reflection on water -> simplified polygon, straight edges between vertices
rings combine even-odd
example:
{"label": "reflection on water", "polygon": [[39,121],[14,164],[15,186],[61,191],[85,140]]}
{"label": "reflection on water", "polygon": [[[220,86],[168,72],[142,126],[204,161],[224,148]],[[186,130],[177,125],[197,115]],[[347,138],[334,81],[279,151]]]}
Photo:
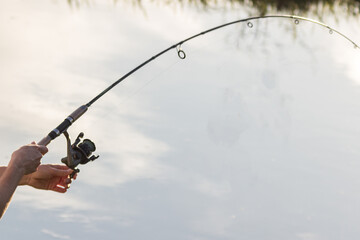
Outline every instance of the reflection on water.
{"label": "reflection on water", "polygon": [[[253,22],[253,29],[240,24],[193,40],[182,46],[188,55],[185,60],[179,59],[175,51],[168,53],[139,71],[97,102],[69,131],[73,137],[82,131],[97,144],[98,160],[81,167],[81,173],[67,194],[62,195],[21,187],[16,193],[13,202],[0,225],[1,237],[18,240],[31,236],[40,239],[186,239],[190,240],[211,239],[358,239],[360,235],[358,226],[360,194],[359,190],[360,128],[359,53],[342,38],[317,25],[304,22],[296,26],[297,38],[292,37],[293,21],[271,19]],[[89,100],[120,76],[161,50],[193,34],[247,14],[246,10],[236,9],[223,12],[217,10],[199,11],[190,7],[177,11],[167,5],[142,2],[147,13],[102,2],[74,10],[65,2],[0,1],[1,67],[0,123],[2,152],[1,165],[6,164],[10,153],[21,144],[40,139],[76,108]],[[329,15],[325,21],[356,40],[360,40],[358,21],[341,16],[336,20]],[[65,154],[65,138],[57,138],[43,162],[58,162]]]}

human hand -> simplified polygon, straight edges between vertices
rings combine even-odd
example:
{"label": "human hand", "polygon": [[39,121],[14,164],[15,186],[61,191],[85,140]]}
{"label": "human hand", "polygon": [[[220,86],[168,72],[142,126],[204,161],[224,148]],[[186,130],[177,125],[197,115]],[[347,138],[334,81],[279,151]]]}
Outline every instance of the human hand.
{"label": "human hand", "polygon": [[[38,189],[49,190],[61,193],[65,193],[70,186],[71,180],[69,176],[73,171],[73,170],[64,165],[47,164],[43,164],[39,166],[37,171],[31,174],[26,176],[22,179],[22,183],[33,187]],[[77,178],[75,174],[74,179]]]}
{"label": "human hand", "polygon": [[33,143],[20,147],[18,150],[14,151],[11,157],[10,164],[14,165],[15,166],[21,171],[23,175],[26,175],[35,172],[39,165],[40,165],[40,161],[44,154],[45,154],[49,151],[48,150],[46,146],[37,145],[35,142],[31,142]]}

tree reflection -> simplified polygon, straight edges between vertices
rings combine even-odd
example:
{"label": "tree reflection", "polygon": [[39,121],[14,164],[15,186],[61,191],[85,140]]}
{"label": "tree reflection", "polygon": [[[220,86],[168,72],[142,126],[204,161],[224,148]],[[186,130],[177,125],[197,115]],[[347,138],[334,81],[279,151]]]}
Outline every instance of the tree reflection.
{"label": "tree reflection", "polygon": [[[300,14],[305,15],[309,13],[319,15],[317,16],[322,16],[324,12],[334,12],[337,7],[341,7],[342,9],[346,9],[349,14],[354,15],[359,15],[360,11],[360,0],[346,0],[342,1],[336,0],[233,0],[219,1],[221,2],[215,0],[211,1],[205,0],[189,0],[189,3],[201,4],[205,6],[222,3],[223,4],[242,5],[242,6],[246,5],[250,6],[257,11],[257,14],[264,15],[270,12],[273,13],[275,12],[282,13]],[[179,0],[181,2],[185,2],[187,1]]]}
{"label": "tree reflection", "polygon": [[[343,1],[335,0],[221,0],[179,0],[175,1],[161,0],[152,0],[152,2],[161,3],[172,5],[176,4],[197,6],[206,9],[212,7],[218,7],[231,6],[229,7],[245,6],[249,7],[261,16],[270,13],[282,13],[308,15],[314,15],[321,17],[330,13],[335,14],[336,10],[346,11],[347,14],[351,16],[360,16],[360,0],[341,0]],[[94,1],[86,0],[67,0],[70,6],[88,5]],[[142,7],[142,2],[145,0],[111,0],[116,4],[122,2],[133,4],[135,6]]]}

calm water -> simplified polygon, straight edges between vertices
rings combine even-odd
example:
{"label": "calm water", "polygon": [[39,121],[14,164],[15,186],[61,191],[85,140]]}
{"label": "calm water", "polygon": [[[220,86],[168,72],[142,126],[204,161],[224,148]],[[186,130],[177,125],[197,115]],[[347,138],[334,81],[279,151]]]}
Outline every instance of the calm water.
{"label": "calm water", "polygon": [[[132,76],[93,105],[90,109],[69,131],[73,139],[81,130],[96,143],[100,159],[81,167],[81,173],[66,195],[20,187],[0,226],[0,239],[22,239],[30,237],[36,239],[186,239],[190,240],[221,239],[298,239],[302,240],[337,239],[359,239],[360,203],[360,51],[353,48],[347,41],[319,26],[304,22],[296,26],[291,20],[270,19],[255,21],[252,29],[242,24],[218,31],[185,44],[186,60],[180,60],[175,51],[171,51]],[[78,8],[61,1],[18,1],[0,1],[0,88],[2,165],[6,165],[13,150],[33,140],[39,140],[75,109],[88,101],[118,78],[151,56],[186,37],[228,21],[249,16],[246,9],[202,11],[188,6],[182,8],[145,3],[143,9],[135,8],[129,3],[118,4],[91,2]],[[323,21],[340,30],[356,41],[360,41],[359,22],[345,17],[327,16]],[[50,150],[43,163],[58,163],[65,154],[65,138],[60,137],[49,145]]]}

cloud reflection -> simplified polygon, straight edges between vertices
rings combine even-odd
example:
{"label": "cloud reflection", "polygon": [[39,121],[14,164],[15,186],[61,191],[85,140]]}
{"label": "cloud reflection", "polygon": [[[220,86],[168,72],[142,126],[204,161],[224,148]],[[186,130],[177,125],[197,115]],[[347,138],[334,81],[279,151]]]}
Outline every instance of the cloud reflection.
{"label": "cloud reflection", "polygon": [[71,239],[70,236],[66,235],[62,235],[55,232],[51,230],[47,229],[42,229],[41,232],[52,237],[52,238],[61,239]]}
{"label": "cloud reflection", "polygon": [[76,196],[72,196],[71,198],[66,194],[61,194],[53,192],[41,191],[27,187],[20,187],[16,193],[16,197],[14,199],[15,204],[20,204],[26,207],[31,207],[31,209],[45,210],[56,209],[61,209],[84,210],[88,210],[93,209],[97,206],[83,199],[76,198]]}

